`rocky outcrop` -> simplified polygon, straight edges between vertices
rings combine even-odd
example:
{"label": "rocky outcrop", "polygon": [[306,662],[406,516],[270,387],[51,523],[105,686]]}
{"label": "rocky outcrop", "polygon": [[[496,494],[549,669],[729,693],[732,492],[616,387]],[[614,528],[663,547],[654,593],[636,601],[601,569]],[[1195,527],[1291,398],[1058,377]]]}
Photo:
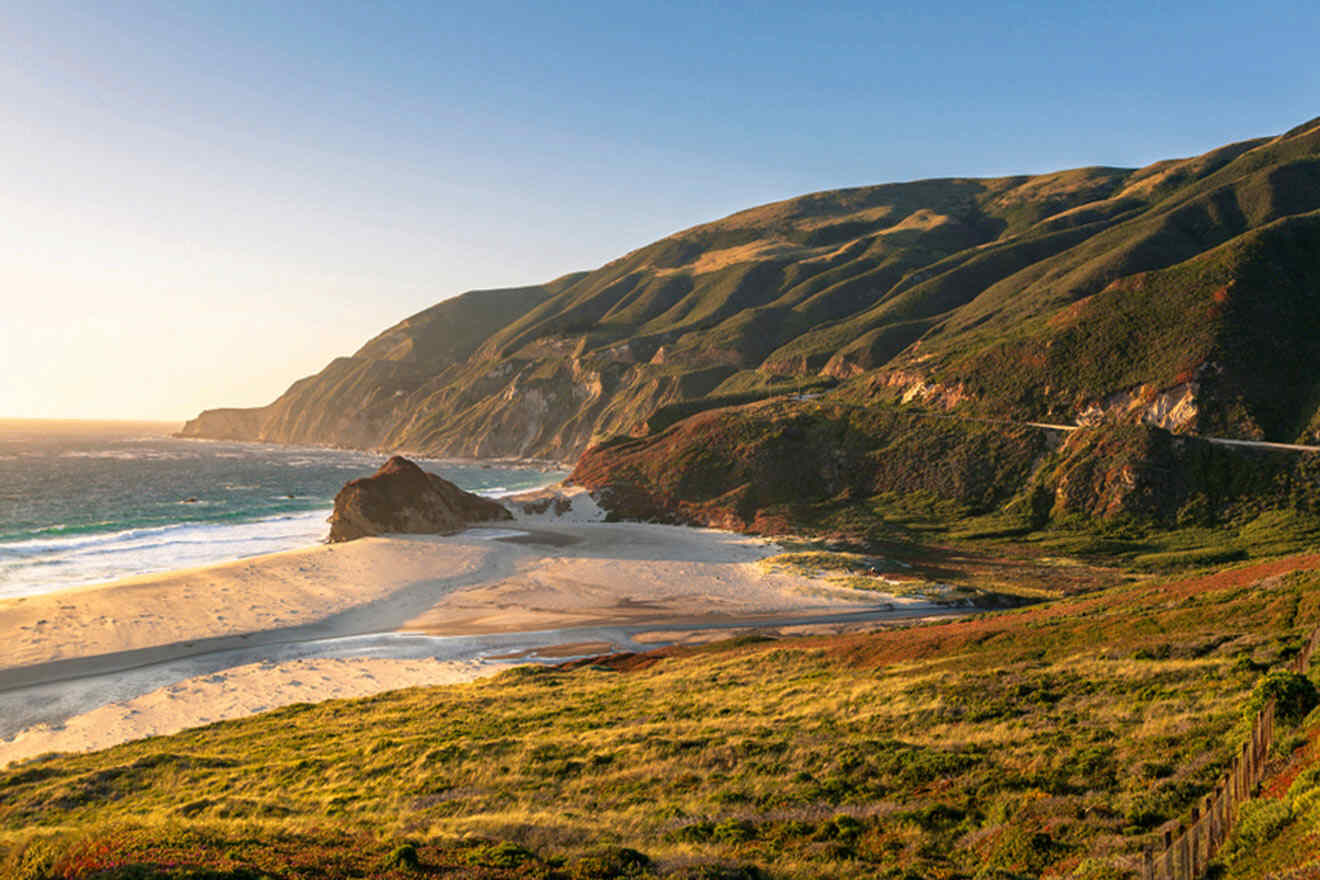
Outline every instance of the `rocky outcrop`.
{"label": "rocky outcrop", "polygon": [[1148,385],[1111,395],[1102,402],[1090,404],[1075,416],[1078,426],[1096,426],[1106,422],[1119,423],[1139,423],[1161,428],[1174,433],[1189,433],[1195,429],[1199,408],[1198,402],[1199,384],[1193,380],[1162,391]]}
{"label": "rocky outcrop", "polygon": [[426,472],[407,458],[394,456],[372,476],[349,481],[337,495],[330,521],[329,542],[342,542],[366,536],[395,533],[453,534],[473,523],[513,519],[511,513],[497,502],[467,492],[438,476]]}

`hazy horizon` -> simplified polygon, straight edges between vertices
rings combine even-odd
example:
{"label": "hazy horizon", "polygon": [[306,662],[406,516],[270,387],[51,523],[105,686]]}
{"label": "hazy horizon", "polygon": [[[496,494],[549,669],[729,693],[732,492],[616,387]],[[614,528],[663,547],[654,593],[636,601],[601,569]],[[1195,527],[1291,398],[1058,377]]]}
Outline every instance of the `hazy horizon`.
{"label": "hazy horizon", "polygon": [[[1226,3],[1118,4],[1079,11],[1033,0],[1014,4],[955,3],[936,11],[850,2],[818,7],[677,4],[656,12],[585,3],[552,10],[506,3],[448,7],[406,2],[379,9],[326,6],[253,10],[203,5],[58,3],[0,12],[9,52],[0,67],[7,125],[0,136],[6,245],[0,252],[0,280],[9,292],[0,343],[0,417],[182,422],[206,408],[260,405],[406,316],[468,289],[527,285],[595,267],[675,231],[763,203],[821,190],[920,178],[1034,173],[1087,165],[1139,166],[1285,130],[1316,114],[1315,14],[1301,2],[1275,2],[1249,9]],[[1206,51],[1232,51],[1234,65],[1206,66]]]}

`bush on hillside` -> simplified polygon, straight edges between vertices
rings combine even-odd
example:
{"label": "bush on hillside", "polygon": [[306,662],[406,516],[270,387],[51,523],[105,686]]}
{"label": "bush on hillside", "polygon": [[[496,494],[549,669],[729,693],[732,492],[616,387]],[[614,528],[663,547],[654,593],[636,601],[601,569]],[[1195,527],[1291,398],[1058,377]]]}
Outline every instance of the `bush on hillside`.
{"label": "bush on hillside", "polygon": [[1255,687],[1244,711],[1250,721],[1271,697],[1276,701],[1276,721],[1291,725],[1297,723],[1320,703],[1320,694],[1313,683],[1305,676],[1288,671],[1277,670],[1270,673]]}

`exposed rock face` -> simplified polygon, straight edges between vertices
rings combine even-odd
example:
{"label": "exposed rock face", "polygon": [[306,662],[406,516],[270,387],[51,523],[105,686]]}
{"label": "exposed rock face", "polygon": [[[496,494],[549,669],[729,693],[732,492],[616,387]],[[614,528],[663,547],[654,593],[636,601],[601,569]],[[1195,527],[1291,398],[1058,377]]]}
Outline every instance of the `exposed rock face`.
{"label": "exposed rock face", "polygon": [[1112,395],[1100,403],[1093,403],[1077,414],[1076,423],[1080,426],[1095,426],[1105,423],[1139,423],[1161,428],[1174,433],[1188,433],[1194,430],[1199,411],[1198,402],[1199,385],[1195,382],[1187,382],[1162,391],[1146,386]]}
{"label": "exposed rock face", "polygon": [[467,492],[438,476],[426,472],[407,458],[394,456],[372,476],[349,481],[336,496],[334,510],[330,518],[329,542],[342,542],[366,536],[392,533],[452,534],[472,523],[513,519],[512,515],[499,503]]}

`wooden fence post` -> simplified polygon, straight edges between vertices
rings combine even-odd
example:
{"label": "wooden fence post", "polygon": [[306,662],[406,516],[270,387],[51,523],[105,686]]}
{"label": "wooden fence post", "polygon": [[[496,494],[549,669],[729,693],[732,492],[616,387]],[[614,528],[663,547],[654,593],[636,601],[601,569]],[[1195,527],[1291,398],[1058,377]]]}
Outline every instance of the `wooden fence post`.
{"label": "wooden fence post", "polygon": [[1155,880],[1154,856],[1152,848],[1148,846],[1143,849],[1143,858],[1141,876],[1143,880]]}
{"label": "wooden fence post", "polygon": [[1202,866],[1200,855],[1200,810],[1194,806],[1191,811],[1191,823],[1187,833],[1189,840],[1188,846],[1190,854],[1190,876],[1194,878],[1199,877]]}
{"label": "wooden fence post", "polygon": [[1262,762],[1264,752],[1263,743],[1264,745],[1265,709],[1262,705],[1261,709],[1258,713],[1253,729],[1253,739],[1255,751],[1254,769],[1258,775]]}
{"label": "wooden fence post", "polygon": [[1191,868],[1191,861],[1189,849],[1189,837],[1187,829],[1180,825],[1180,835],[1178,840],[1180,871],[1180,877],[1184,880],[1194,880]]}
{"label": "wooden fence post", "polygon": [[1242,763],[1243,767],[1242,780],[1242,786],[1240,790],[1239,806],[1244,801],[1250,797],[1251,785],[1250,779],[1251,775],[1251,753],[1250,742],[1243,742],[1242,751]]}
{"label": "wooden fence post", "polygon": [[1165,880],[1175,880],[1174,867],[1174,853],[1172,841],[1172,833],[1169,829],[1164,831],[1164,853],[1163,857],[1164,865],[1164,876]]}
{"label": "wooden fence post", "polygon": [[1237,755],[1233,755],[1233,765],[1229,769],[1229,784],[1228,797],[1229,817],[1228,822],[1233,822],[1233,807],[1237,800],[1239,790],[1238,781],[1241,776],[1242,772],[1241,768],[1242,762]]}
{"label": "wooden fence post", "polygon": [[1217,850],[1226,837],[1226,817],[1225,813],[1226,791],[1224,784],[1220,783],[1216,786],[1215,799],[1215,845]]}

